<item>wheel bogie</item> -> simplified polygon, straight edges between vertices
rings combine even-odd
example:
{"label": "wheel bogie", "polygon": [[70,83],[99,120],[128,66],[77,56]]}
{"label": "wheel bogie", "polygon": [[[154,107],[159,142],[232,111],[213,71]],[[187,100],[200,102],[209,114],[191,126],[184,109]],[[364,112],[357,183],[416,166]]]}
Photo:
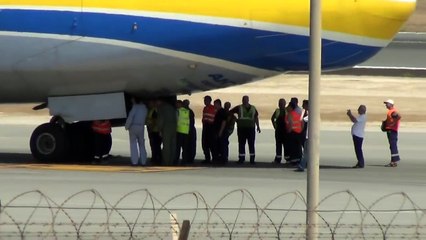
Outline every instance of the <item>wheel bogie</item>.
{"label": "wheel bogie", "polygon": [[58,124],[50,123],[44,123],[36,128],[33,132],[30,141],[30,148],[33,155],[36,159],[43,161],[58,161],[66,159],[66,153],[69,152],[69,142],[66,131]]}
{"label": "wheel bogie", "polygon": [[[91,126],[91,122],[85,121],[73,123],[72,124],[55,122],[44,123],[36,128],[33,132],[30,141],[30,146],[32,154],[37,160],[45,162],[61,162],[65,161],[82,162],[86,162],[91,161],[94,154],[94,135]],[[105,152],[109,153],[111,148],[111,140],[109,139],[105,145],[104,153]]]}

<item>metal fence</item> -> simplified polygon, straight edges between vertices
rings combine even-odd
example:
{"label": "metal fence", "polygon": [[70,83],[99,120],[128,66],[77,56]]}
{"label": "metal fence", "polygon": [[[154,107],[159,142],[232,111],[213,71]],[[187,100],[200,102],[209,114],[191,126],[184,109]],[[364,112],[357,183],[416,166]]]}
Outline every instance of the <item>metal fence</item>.
{"label": "metal fence", "polygon": [[[249,191],[242,189],[232,191],[222,196],[213,204],[209,204],[203,195],[198,192],[182,193],[162,202],[146,189],[141,189],[124,194],[118,201],[111,203],[96,190],[86,190],[73,194],[59,204],[41,191],[30,191],[17,195],[1,206],[0,219],[0,239],[177,239],[183,220],[189,220],[191,225],[189,239],[305,239],[306,201],[300,192],[289,192],[280,194],[261,205]],[[367,206],[349,191],[342,191],[328,195],[321,200],[317,212],[320,218],[318,235],[320,239],[426,239],[426,228],[425,209],[420,207],[405,193],[395,193],[384,196],[373,201]]]}

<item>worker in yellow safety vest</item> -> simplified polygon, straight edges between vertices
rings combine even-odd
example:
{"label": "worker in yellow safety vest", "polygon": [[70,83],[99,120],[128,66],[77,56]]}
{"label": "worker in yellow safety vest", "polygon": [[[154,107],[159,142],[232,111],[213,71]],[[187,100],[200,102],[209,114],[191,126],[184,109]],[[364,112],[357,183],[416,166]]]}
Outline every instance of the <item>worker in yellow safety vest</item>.
{"label": "worker in yellow safety vest", "polygon": [[283,155],[282,155],[284,151],[284,158],[287,159],[289,158],[288,151],[289,153],[289,148],[286,148],[286,138],[287,134],[285,122],[285,118],[287,114],[286,107],[286,101],[284,98],[280,98],[278,102],[278,107],[274,112],[271,117],[271,121],[275,131],[276,154],[273,163],[280,164],[282,160]]}
{"label": "worker in yellow safety vest", "polygon": [[242,104],[235,107],[230,111],[233,114],[238,114],[237,125],[237,131],[239,147],[239,159],[237,163],[242,164],[245,160],[245,145],[247,141],[248,143],[249,150],[250,156],[250,163],[255,165],[255,146],[256,126],[258,134],[261,132],[259,124],[258,113],[254,105],[249,104],[249,96],[243,96],[242,100]]}
{"label": "worker in yellow safety vest", "polygon": [[[183,165],[188,163],[190,156],[189,145],[190,141],[190,137],[189,133],[190,129],[190,111],[183,106],[183,102],[181,100],[177,100],[176,106],[177,110],[177,125],[176,132],[177,130],[176,141],[176,158],[173,165]],[[180,161],[181,152],[182,154],[182,160]]]}

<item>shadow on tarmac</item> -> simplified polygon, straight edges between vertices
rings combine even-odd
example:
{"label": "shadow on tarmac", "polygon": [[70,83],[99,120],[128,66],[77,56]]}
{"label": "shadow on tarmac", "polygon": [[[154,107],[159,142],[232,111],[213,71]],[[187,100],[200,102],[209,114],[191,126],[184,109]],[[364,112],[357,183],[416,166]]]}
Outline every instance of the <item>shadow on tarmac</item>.
{"label": "shadow on tarmac", "polygon": [[326,165],[320,165],[320,169],[354,169],[350,166],[342,166]]}
{"label": "shadow on tarmac", "polygon": [[38,161],[33,158],[31,154],[15,153],[0,153],[0,163],[5,163],[22,164],[37,163]]}
{"label": "shadow on tarmac", "polygon": [[[126,156],[112,155],[104,161],[100,163],[93,164],[91,160],[75,160],[77,159],[66,160],[62,159],[54,162],[39,161],[33,158],[32,154],[14,153],[0,153],[0,164],[48,164],[79,165],[93,165],[116,166],[131,166],[130,158]],[[270,162],[256,162],[255,164],[251,164],[247,161],[241,164],[237,163],[237,161],[231,160],[225,164],[213,164],[215,163],[206,164],[202,162],[202,159],[196,159],[194,163],[190,164],[186,164],[175,166],[176,167],[190,167],[213,168],[253,168],[266,169],[281,168],[296,169],[298,164],[283,164],[285,163],[278,164]],[[320,169],[352,169],[352,167],[348,166],[322,165],[321,164]],[[161,167],[163,165],[152,164],[148,158],[148,162],[147,166]],[[381,164],[376,166],[382,166]]]}
{"label": "shadow on tarmac", "polygon": [[[93,165],[128,166],[131,164],[130,157],[117,155],[112,155],[102,162],[97,164],[92,164],[92,160],[82,159],[72,159],[68,160],[64,159],[61,159],[57,161],[41,161],[34,159],[31,154],[17,153],[0,153],[0,164],[61,164],[68,165],[66,164],[81,165]],[[196,159],[194,163],[190,164],[186,164],[175,166],[190,167],[217,168],[296,168],[296,165],[282,164],[276,164],[269,162],[256,162],[255,164],[251,164],[247,161],[241,164],[238,164],[237,161],[232,161],[232,160],[225,164],[212,164],[214,163],[206,164],[202,163],[202,159]],[[150,160],[149,158],[147,166],[162,166],[157,164],[151,164]]]}

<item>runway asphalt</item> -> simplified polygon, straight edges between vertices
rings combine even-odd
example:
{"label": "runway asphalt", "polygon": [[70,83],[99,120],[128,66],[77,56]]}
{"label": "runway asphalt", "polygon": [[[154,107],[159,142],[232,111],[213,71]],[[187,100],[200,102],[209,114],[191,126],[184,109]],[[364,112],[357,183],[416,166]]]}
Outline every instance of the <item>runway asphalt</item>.
{"label": "runway asphalt", "polygon": [[425,55],[426,47],[426,33],[399,33],[396,37],[387,47],[383,49],[376,55],[358,66],[368,67],[368,66],[372,67],[405,68],[416,68],[426,70],[426,53]]}
{"label": "runway asphalt", "polygon": [[[40,190],[54,199],[63,200],[73,193],[88,189],[96,189],[112,201],[135,189],[147,188],[160,199],[167,199],[177,194],[190,191],[199,191],[212,201],[232,190],[243,188],[251,192],[259,202],[266,202],[282,192],[300,191],[304,196],[306,191],[306,173],[296,173],[293,168],[278,167],[271,164],[274,157],[274,145],[273,130],[265,128],[256,138],[256,165],[252,166],[247,163],[241,166],[233,163],[237,158],[237,143],[235,134],[231,137],[230,152],[231,163],[227,166],[221,167],[205,166],[199,163],[202,159],[202,152],[198,143],[197,150],[197,164],[193,167],[171,168],[161,167],[133,168],[129,167],[129,148],[127,134],[123,128],[113,128],[113,148],[111,153],[115,156],[110,162],[110,166],[98,166],[64,163],[50,165],[36,163],[29,154],[28,139],[35,125],[0,125],[0,184],[0,200],[4,202],[23,192],[31,190]],[[426,170],[424,142],[424,132],[401,131],[399,144],[402,160],[398,168],[386,168],[390,155],[385,134],[378,131],[367,131],[364,146],[366,169],[351,169],[356,162],[349,129],[343,130],[328,128],[321,131],[320,194],[323,197],[338,191],[350,190],[363,201],[370,202],[384,195],[396,192],[405,192],[419,204],[424,206],[426,179]]]}
{"label": "runway asphalt", "polygon": [[[280,194],[298,192],[306,198],[306,173],[294,172],[294,168],[290,168],[271,164],[274,157],[274,137],[272,129],[262,126],[263,132],[257,135],[256,146],[256,163],[255,167],[247,163],[242,165],[235,164],[237,157],[237,142],[235,133],[230,139],[230,164],[221,167],[207,166],[200,164],[203,158],[200,144],[197,145],[197,165],[182,167],[130,167],[128,137],[123,128],[113,128],[113,146],[111,154],[115,156],[108,165],[89,165],[81,162],[73,163],[64,162],[51,164],[39,163],[32,158],[28,144],[31,133],[38,124],[44,121],[39,115],[35,121],[27,120],[22,121],[2,119],[0,127],[0,201],[4,205],[20,194],[29,191],[38,190],[60,204],[74,194],[89,189],[95,189],[106,200],[112,203],[118,201],[128,193],[140,189],[147,189],[158,201],[166,202],[179,194],[197,191],[212,206],[221,201],[222,197],[234,190],[243,189],[249,192],[258,206],[263,207]],[[349,191],[361,202],[367,206],[379,201],[381,209],[397,210],[410,199],[421,208],[425,210],[426,188],[426,150],[424,146],[425,129],[404,129],[399,135],[399,147],[402,160],[399,166],[395,168],[383,167],[390,159],[389,148],[385,134],[374,128],[367,129],[364,145],[366,169],[351,169],[356,162],[348,124],[339,127],[329,126],[322,128],[320,154],[320,200],[339,191]],[[405,40],[396,41],[370,61],[361,66],[391,66],[409,68],[420,68],[423,74],[425,66],[424,41],[423,37],[418,41],[410,41],[408,51]],[[321,204],[325,208],[342,210],[342,206],[349,201],[347,199],[342,201],[331,201]],[[34,206],[38,204],[39,198],[26,197],[19,200],[20,204]],[[390,194],[403,192],[407,198],[390,197],[380,198]],[[72,204],[87,206],[88,199],[80,198]],[[190,203],[184,202],[182,206],[195,207]],[[395,64],[393,56],[397,55],[399,63]],[[198,130],[198,140],[202,131]],[[231,207],[234,203],[227,202]],[[425,227],[420,225],[421,231]]]}

